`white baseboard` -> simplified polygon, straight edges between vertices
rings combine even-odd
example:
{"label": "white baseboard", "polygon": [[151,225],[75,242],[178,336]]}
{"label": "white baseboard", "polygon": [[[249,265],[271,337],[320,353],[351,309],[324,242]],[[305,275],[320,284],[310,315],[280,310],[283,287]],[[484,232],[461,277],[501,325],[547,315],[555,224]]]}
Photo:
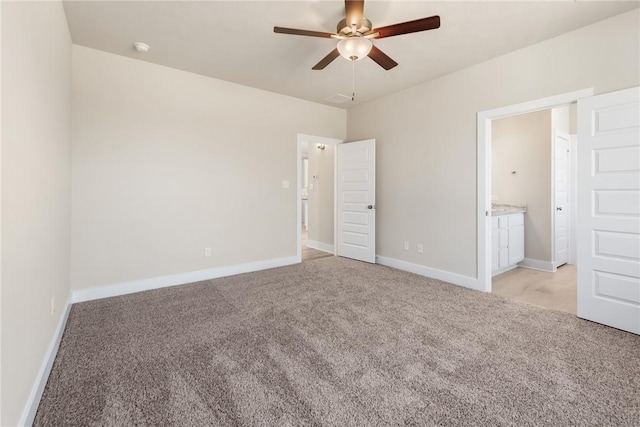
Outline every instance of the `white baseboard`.
{"label": "white baseboard", "polygon": [[311,248],[334,254],[334,247],[335,246],[324,243],[312,240],[307,240],[306,246],[310,248]]}
{"label": "white baseboard", "polygon": [[501,274],[519,267],[519,265],[518,264],[514,264],[501,269],[493,271],[492,272],[492,277],[494,277]]}
{"label": "white baseboard", "polygon": [[478,279],[473,277],[461,275],[411,263],[383,256],[376,256],[376,261],[378,264],[417,274],[425,277],[432,278],[447,282],[456,285],[472,289],[474,290],[485,291]]}
{"label": "white baseboard", "polygon": [[518,263],[519,268],[520,267],[549,272],[556,272],[556,268],[553,262],[542,261],[533,259],[525,258],[524,260]]}
{"label": "white baseboard", "polygon": [[122,295],[155,289],[179,285],[207,280],[239,274],[274,268],[295,264],[300,262],[297,256],[274,259],[221,267],[178,274],[138,280],[92,288],[76,290],[72,292],[72,302],[81,302]]}
{"label": "white baseboard", "polygon": [[65,328],[72,304],[72,296],[70,293],[66,303],[63,309],[64,310],[59,320],[50,343],[31,390],[21,416],[19,426],[32,426],[45,387],[47,382],[56,356],[58,351]]}

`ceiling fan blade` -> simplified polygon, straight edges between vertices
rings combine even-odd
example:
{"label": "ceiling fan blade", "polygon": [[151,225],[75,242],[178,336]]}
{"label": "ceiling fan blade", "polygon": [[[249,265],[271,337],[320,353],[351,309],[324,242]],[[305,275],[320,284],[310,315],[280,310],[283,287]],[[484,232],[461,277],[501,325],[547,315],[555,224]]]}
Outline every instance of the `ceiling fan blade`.
{"label": "ceiling fan blade", "polygon": [[379,34],[378,38],[390,37],[400,35],[429,30],[440,28],[440,17],[436,15],[436,16],[429,17],[397,24],[391,25],[384,27],[373,29],[372,32],[378,32]]}
{"label": "ceiling fan blade", "polygon": [[386,70],[390,70],[399,64],[396,62],[379,49],[374,45],[368,55],[369,57]]}
{"label": "ceiling fan blade", "polygon": [[360,28],[362,22],[364,6],[364,0],[345,0],[345,14],[346,24],[351,28],[353,24],[356,24],[356,28]]}
{"label": "ceiling fan blade", "polygon": [[326,38],[331,38],[334,34],[330,33],[314,31],[295,29],[280,27],[274,27],[274,32],[277,33],[305,36],[317,37]]}
{"label": "ceiling fan blade", "polygon": [[323,69],[339,56],[340,56],[340,54],[337,48],[336,48],[327,55],[313,67],[312,66],[312,70],[321,70]]}

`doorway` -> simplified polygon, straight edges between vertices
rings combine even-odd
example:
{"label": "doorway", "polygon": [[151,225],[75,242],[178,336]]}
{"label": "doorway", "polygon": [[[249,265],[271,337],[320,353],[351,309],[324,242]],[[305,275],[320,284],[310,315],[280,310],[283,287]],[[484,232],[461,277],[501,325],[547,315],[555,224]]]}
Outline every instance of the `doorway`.
{"label": "doorway", "polygon": [[309,135],[298,134],[297,143],[297,163],[298,167],[297,188],[297,254],[299,262],[322,258],[334,255],[335,229],[335,180],[336,146],[344,141],[336,139]]}
{"label": "doorway", "polygon": [[[482,112],[478,114],[478,277],[480,288],[488,292],[492,291],[492,223],[492,149],[491,145],[492,137],[492,121],[522,114],[535,112],[560,106],[566,106],[579,100],[593,95],[593,89],[585,89],[552,97]],[[552,271],[556,268],[551,261],[551,269],[545,262],[542,266]],[[551,207],[555,210],[555,202],[551,202],[549,212]],[[535,268],[541,265],[529,265],[529,267]],[[552,248],[554,244],[552,240],[551,244]]]}
{"label": "doorway", "polygon": [[575,245],[569,232],[570,192],[570,169],[569,134],[576,131],[576,103],[569,105],[493,119],[491,123],[492,138],[491,142],[492,258],[492,292],[508,298],[577,314],[577,274],[575,265],[569,265],[569,247]]}
{"label": "doorway", "polygon": [[478,176],[478,198],[477,215],[478,239],[477,256],[478,288],[488,292],[492,291],[491,268],[491,143],[491,120],[577,102],[577,131],[580,147],[575,165],[579,183],[577,194],[571,194],[577,213],[576,233],[578,266],[577,307],[578,317],[611,326],[634,333],[640,333],[640,301],[638,283],[640,259],[637,217],[640,211],[638,177],[639,165],[638,161],[640,118],[640,86],[594,96],[592,88],[478,113],[477,130]]}

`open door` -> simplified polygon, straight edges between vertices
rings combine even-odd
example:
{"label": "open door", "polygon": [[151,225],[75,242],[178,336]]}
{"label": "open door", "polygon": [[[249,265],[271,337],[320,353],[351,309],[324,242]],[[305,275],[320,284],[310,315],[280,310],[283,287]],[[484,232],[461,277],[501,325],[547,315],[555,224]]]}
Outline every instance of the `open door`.
{"label": "open door", "polygon": [[569,209],[570,211],[569,199],[569,135],[556,130],[554,142],[554,248],[555,252],[554,257],[554,266],[556,268],[569,262]]}
{"label": "open door", "polygon": [[365,140],[337,145],[337,232],[336,255],[367,262],[375,263],[375,139]]}
{"label": "open door", "polygon": [[577,231],[578,263],[578,316],[640,335],[640,87],[629,89],[578,100],[578,227]]}

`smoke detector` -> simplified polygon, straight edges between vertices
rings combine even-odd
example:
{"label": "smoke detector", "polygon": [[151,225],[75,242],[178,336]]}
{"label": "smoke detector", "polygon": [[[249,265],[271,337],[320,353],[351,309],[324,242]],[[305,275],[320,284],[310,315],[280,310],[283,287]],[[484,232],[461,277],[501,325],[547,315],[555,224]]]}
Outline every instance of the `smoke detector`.
{"label": "smoke detector", "polygon": [[134,45],[135,50],[140,53],[145,53],[149,51],[150,50],[150,46],[148,44],[141,42],[135,42]]}

